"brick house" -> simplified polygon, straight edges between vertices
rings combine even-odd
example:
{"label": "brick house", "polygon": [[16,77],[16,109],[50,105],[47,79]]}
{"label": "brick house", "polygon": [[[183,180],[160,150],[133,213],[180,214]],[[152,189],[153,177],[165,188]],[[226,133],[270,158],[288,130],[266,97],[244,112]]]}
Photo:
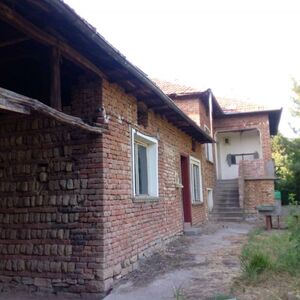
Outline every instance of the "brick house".
{"label": "brick house", "polygon": [[214,194],[208,203],[209,209],[212,213],[212,217],[216,217],[219,220],[236,220],[243,219],[245,215],[256,214],[256,205],[274,203],[274,183],[275,177],[271,149],[271,135],[277,134],[282,109],[271,109],[263,106],[236,100],[223,98],[216,98],[210,90],[202,92],[189,87],[160,80],[154,79],[156,83],[178,106],[182,110],[204,130],[213,136],[216,141],[215,145],[206,143],[205,148],[206,159],[214,166],[211,172],[215,172],[216,182]]}
{"label": "brick house", "polygon": [[[2,34],[0,38],[0,224],[0,286],[11,287],[18,285],[29,290],[59,293],[101,293],[110,289],[114,281],[137,267],[139,260],[183,232],[184,223],[195,225],[207,221],[209,209],[214,206],[213,193],[216,182],[214,137],[223,140],[222,132],[245,130],[243,120],[249,119],[249,128],[259,128],[265,143],[261,154],[270,153],[269,128],[276,134],[279,118],[276,112],[250,113],[246,115],[227,115],[209,91],[197,93],[187,100],[178,95],[169,97],[140,70],[133,65],[69,7],[60,0],[0,0],[0,26]],[[251,168],[241,163],[240,190],[251,191],[259,183],[262,189],[274,179],[251,179]],[[249,193],[245,191],[240,203],[254,206],[257,198],[246,199]],[[266,157],[257,165],[254,175],[265,170]]]}

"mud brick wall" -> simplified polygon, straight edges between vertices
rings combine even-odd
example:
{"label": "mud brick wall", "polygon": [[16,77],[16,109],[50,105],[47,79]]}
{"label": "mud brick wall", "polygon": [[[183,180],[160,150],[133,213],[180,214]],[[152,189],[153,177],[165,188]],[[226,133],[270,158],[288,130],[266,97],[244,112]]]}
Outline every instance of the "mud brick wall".
{"label": "mud brick wall", "polygon": [[[101,138],[71,128],[39,115],[23,116],[8,113],[1,115],[0,123],[0,282],[10,285],[18,284],[33,290],[56,292],[96,292],[102,290],[101,286],[103,254],[103,205],[101,197],[103,187],[101,183],[102,169],[102,149]],[[74,105],[79,100],[85,104],[84,111],[79,110],[81,106],[74,106],[77,115],[91,114],[95,112],[95,104],[101,105],[101,85],[94,89],[81,89],[74,98]]]}
{"label": "mud brick wall", "polygon": [[[206,178],[213,178],[213,174],[207,176],[208,171],[212,173],[212,169],[205,169],[203,146],[197,143],[196,152],[192,152],[192,138],[181,131],[165,119],[163,115],[154,114],[150,109],[147,128],[137,125],[137,103],[134,97],[124,93],[124,91],[116,85],[103,81],[103,105],[109,121],[108,126],[108,132],[103,135],[103,161],[104,209],[105,213],[104,224],[104,249],[105,254],[104,267],[105,289],[109,288],[115,278],[120,278],[135,268],[139,259],[150,254],[154,250],[160,247],[166,242],[183,231],[183,215],[181,190],[175,186],[180,180],[180,154],[191,155],[201,160],[202,164],[204,204],[193,206],[193,223],[201,223],[207,219],[206,188],[211,185]],[[143,133],[158,138],[159,199],[155,201],[135,201],[132,190],[131,133],[133,127]]]}
{"label": "mud brick wall", "polygon": [[256,207],[257,205],[268,204],[273,204],[275,203],[274,196],[274,181],[272,180],[245,180],[244,187],[244,205],[245,213],[250,214],[257,213]]}

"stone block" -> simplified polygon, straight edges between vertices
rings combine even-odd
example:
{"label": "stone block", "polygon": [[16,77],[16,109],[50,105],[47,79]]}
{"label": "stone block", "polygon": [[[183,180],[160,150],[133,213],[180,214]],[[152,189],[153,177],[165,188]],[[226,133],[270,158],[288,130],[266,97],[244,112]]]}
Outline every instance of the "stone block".
{"label": "stone block", "polygon": [[34,282],[33,284],[39,288],[43,287],[47,288],[51,288],[52,286],[51,284],[51,280],[46,278],[36,278],[35,277]]}

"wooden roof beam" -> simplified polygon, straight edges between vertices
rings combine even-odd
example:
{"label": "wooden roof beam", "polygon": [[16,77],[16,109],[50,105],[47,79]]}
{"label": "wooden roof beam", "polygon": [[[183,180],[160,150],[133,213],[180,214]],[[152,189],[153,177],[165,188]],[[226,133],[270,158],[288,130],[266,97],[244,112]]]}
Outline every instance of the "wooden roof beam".
{"label": "wooden roof beam", "polygon": [[48,106],[39,101],[13,92],[2,88],[0,88],[0,109],[1,105],[6,110],[24,113],[30,113],[31,111],[35,111],[41,114],[54,119],[59,122],[91,133],[98,134],[102,134],[104,130],[103,128],[92,126],[86,123],[80,118],[69,115],[66,114]]}
{"label": "wooden roof beam", "polygon": [[30,109],[27,108],[22,105],[15,103],[12,102],[6,99],[2,98],[0,98],[0,109],[3,110],[19,113],[24,114],[30,114]]}
{"label": "wooden roof beam", "polygon": [[43,31],[24,18],[15,11],[10,8],[4,4],[0,2],[0,19],[5,22],[9,24],[30,37],[46,45],[54,47],[59,49],[63,55],[74,63],[81,66],[103,78],[107,77],[101,70],[90,61],[82,55],[77,51],[63,41]]}
{"label": "wooden roof beam", "polygon": [[0,42],[0,48],[2,48],[12,46],[16,44],[23,43],[21,42],[27,41],[30,39],[27,37],[17,37],[19,38],[15,38],[10,40]]}

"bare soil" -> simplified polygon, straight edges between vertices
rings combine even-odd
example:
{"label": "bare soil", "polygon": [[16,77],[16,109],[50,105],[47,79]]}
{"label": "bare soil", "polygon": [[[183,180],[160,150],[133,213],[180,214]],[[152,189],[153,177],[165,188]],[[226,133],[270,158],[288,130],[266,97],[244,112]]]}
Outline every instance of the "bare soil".
{"label": "bare soil", "polygon": [[139,269],[120,281],[118,285],[105,300],[122,300],[137,299],[141,300],[160,299],[182,299],[186,300],[197,299],[213,299],[218,295],[232,295],[232,283],[235,278],[240,275],[239,257],[242,245],[247,239],[247,234],[253,226],[245,223],[230,223],[222,224],[210,223],[203,226],[200,235],[192,236],[184,236],[169,244],[165,250],[158,253],[141,263]]}

